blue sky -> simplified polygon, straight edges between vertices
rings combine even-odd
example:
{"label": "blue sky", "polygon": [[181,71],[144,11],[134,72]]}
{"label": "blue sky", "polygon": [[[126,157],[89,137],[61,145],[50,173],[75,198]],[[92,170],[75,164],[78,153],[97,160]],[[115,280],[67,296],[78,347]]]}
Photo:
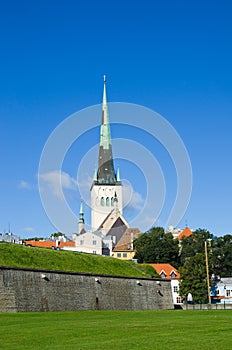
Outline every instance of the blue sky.
{"label": "blue sky", "polygon": [[[37,178],[40,156],[46,141],[53,130],[67,117],[84,108],[101,103],[103,74],[107,75],[108,100],[112,102],[126,102],[145,106],[161,114],[176,130],[185,144],[192,164],[193,180],[192,196],[187,210],[178,226],[183,228],[186,223],[192,228],[205,227],[217,236],[232,232],[231,209],[232,188],[231,184],[232,116],[232,28],[231,19],[232,1],[151,1],[103,1],[9,1],[0,4],[1,59],[0,72],[0,125],[1,131],[0,146],[1,182],[0,232],[7,231],[10,222],[12,232],[21,236],[46,236],[56,231],[43,209],[38,191]],[[156,224],[164,226],[174,198],[176,183],[173,166],[162,148],[151,138],[134,129],[130,137],[151,151],[157,157],[167,182],[165,205]],[[76,175],[81,156],[98,142],[98,128],[89,135],[84,135],[79,146],[75,143],[65,158],[63,171],[70,176],[67,188],[72,192],[72,180]],[[122,177],[131,181],[139,203],[146,193],[143,177],[130,163],[119,160]],[[78,214],[80,197],[77,192],[68,196],[72,210]],[[112,137],[128,138],[128,130],[115,126],[112,130]],[[86,208],[86,220],[89,214]]]}

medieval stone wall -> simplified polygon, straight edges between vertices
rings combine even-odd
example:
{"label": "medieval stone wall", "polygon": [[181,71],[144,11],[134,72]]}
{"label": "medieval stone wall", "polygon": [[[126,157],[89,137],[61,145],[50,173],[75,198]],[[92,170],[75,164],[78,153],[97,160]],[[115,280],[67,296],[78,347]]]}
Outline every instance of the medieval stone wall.
{"label": "medieval stone wall", "polygon": [[77,273],[70,273],[58,271],[50,271],[0,267],[0,312],[50,311],[81,310],[122,310],[173,309],[171,286],[170,281],[163,280],[125,277],[119,277],[103,275],[96,275]]}

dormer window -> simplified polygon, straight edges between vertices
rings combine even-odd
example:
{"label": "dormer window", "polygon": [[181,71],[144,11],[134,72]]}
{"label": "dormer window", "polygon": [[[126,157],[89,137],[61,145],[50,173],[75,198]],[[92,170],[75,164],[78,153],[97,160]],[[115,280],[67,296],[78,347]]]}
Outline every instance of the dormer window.
{"label": "dormer window", "polygon": [[175,279],[177,275],[176,274],[173,270],[170,275],[170,278],[174,279],[174,277]]}
{"label": "dormer window", "polygon": [[165,272],[162,271],[160,274],[161,278],[166,278],[166,276]]}

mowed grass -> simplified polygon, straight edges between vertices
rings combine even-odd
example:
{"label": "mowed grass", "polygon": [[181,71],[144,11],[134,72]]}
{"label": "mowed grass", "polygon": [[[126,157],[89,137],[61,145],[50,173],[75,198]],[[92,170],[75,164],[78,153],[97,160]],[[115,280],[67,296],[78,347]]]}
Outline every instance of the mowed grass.
{"label": "mowed grass", "polygon": [[171,311],[95,311],[39,313],[0,314],[0,326],[1,332],[0,349],[59,349],[96,350],[100,349],[121,350],[175,350],[202,349],[229,350],[232,346],[232,311],[228,310],[192,311],[175,310]]}
{"label": "mowed grass", "polygon": [[110,257],[106,257],[89,254],[66,251],[55,251],[48,249],[24,246],[22,245],[6,243],[0,243],[0,266],[44,269],[51,270],[58,270],[76,272],[80,272],[98,274],[106,274],[122,276],[148,277],[155,276],[159,277],[153,268],[147,265],[136,264],[131,261],[122,261],[118,259]]}

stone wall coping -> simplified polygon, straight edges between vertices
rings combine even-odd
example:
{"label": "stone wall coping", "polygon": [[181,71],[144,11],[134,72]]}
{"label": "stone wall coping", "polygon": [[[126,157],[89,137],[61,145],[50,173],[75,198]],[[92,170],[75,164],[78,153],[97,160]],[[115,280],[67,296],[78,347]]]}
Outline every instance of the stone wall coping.
{"label": "stone wall coping", "polygon": [[9,266],[0,266],[0,270],[6,270],[25,271],[34,272],[53,273],[65,275],[76,275],[83,276],[108,278],[121,279],[141,280],[154,281],[167,282],[165,283],[170,282],[170,279],[156,278],[157,277],[151,278],[142,277],[136,276],[122,276],[118,275],[102,274],[93,273],[77,272],[70,271],[56,270],[39,269],[33,268],[28,268]]}

